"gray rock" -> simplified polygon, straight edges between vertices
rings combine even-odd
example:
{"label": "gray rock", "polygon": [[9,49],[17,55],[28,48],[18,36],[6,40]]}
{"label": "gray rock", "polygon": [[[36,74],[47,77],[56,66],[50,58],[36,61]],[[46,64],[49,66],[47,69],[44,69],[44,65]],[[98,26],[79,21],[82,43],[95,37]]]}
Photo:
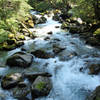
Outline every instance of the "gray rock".
{"label": "gray rock", "polygon": [[21,73],[16,73],[12,74],[8,74],[2,78],[1,83],[1,87],[4,89],[10,89],[16,87],[21,80],[22,80],[22,76]]}
{"label": "gray rock", "polygon": [[33,58],[33,56],[27,53],[22,52],[18,52],[12,55],[12,56],[8,58],[6,64],[11,67],[15,66],[16,67],[24,67],[25,68],[30,66],[32,62]]}
{"label": "gray rock", "polygon": [[32,85],[31,90],[32,99],[44,96],[47,96],[49,93],[52,87],[52,85],[50,79],[48,77],[38,76],[35,81],[34,81]]}
{"label": "gray rock", "polygon": [[30,53],[32,54],[36,57],[45,59],[52,58],[55,56],[42,50],[37,50]]}

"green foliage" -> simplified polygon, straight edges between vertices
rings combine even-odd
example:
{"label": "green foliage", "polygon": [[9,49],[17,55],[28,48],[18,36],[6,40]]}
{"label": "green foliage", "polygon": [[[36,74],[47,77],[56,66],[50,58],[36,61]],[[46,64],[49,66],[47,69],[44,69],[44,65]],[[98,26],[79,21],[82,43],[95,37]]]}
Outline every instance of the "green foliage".
{"label": "green foliage", "polygon": [[31,7],[27,2],[27,0],[0,0],[0,43],[6,41],[7,39],[8,34],[11,33],[16,34],[19,30],[19,22],[20,24],[19,20],[24,20],[25,15],[26,16],[29,16],[29,11],[31,8]]}
{"label": "green foliage", "polygon": [[8,39],[8,36],[9,32],[4,30],[5,29],[0,29],[0,43],[1,43]]}
{"label": "green foliage", "polygon": [[[71,0],[71,2],[75,3],[76,6],[73,8],[74,15],[81,18],[88,23],[92,23],[97,22],[99,18],[96,17],[96,15],[97,17],[100,9],[100,7],[96,8],[99,4],[98,0],[78,0],[74,1],[76,0]],[[95,4],[97,5],[94,5]]]}

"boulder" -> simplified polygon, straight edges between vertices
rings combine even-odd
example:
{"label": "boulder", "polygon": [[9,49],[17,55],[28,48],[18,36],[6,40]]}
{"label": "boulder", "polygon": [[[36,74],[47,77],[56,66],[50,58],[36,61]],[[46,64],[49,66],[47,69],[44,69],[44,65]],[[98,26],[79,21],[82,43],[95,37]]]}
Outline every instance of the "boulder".
{"label": "boulder", "polygon": [[21,80],[22,80],[22,76],[21,73],[16,73],[12,74],[8,74],[2,78],[1,83],[1,87],[4,89],[10,89],[16,87]]}
{"label": "boulder", "polygon": [[49,93],[52,87],[52,85],[50,79],[48,77],[38,76],[34,82],[33,83],[31,89],[32,100],[34,100],[34,98],[42,97],[43,96],[47,96]]}
{"label": "boulder", "polygon": [[7,65],[11,67],[15,67],[13,66],[17,67],[20,67],[25,68],[30,66],[33,60],[33,56],[30,54],[22,52],[18,52],[14,54],[7,59],[6,64]]}
{"label": "boulder", "polygon": [[30,53],[33,54],[35,57],[40,58],[46,59],[55,57],[53,55],[42,50],[37,50]]}
{"label": "boulder", "polygon": [[[17,98],[18,99],[22,100],[21,98],[25,98],[30,93],[30,85],[23,82],[20,82],[16,88],[14,88],[11,91],[13,95],[13,97]],[[24,100],[24,99],[23,100]]]}
{"label": "boulder", "polygon": [[86,41],[86,43],[91,45],[94,46],[100,46],[100,40],[94,37],[89,37]]}
{"label": "boulder", "polygon": [[50,40],[50,36],[49,38],[48,36],[43,39],[47,41]]}
{"label": "boulder", "polygon": [[91,95],[87,97],[87,100],[100,100],[100,86],[96,87],[96,89],[90,94]]}
{"label": "boulder", "polygon": [[8,45],[12,45],[16,43],[16,40],[14,39],[8,39],[7,42]]}
{"label": "boulder", "polygon": [[89,67],[89,74],[94,74],[95,75],[99,74],[100,70],[100,64],[91,64]]}

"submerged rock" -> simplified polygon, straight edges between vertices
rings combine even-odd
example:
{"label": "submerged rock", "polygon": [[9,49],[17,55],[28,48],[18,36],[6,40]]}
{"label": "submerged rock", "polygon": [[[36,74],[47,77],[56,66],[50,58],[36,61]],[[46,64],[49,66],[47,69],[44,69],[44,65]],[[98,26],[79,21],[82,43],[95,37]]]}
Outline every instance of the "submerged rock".
{"label": "submerged rock", "polygon": [[16,87],[21,80],[22,80],[22,76],[21,73],[16,73],[12,74],[8,74],[2,78],[1,83],[1,87],[4,89],[10,89]]}
{"label": "submerged rock", "polygon": [[55,57],[53,55],[42,50],[37,50],[30,53],[33,54],[35,57],[40,58],[46,59]]}
{"label": "submerged rock", "polygon": [[44,96],[47,96],[49,93],[52,87],[52,85],[50,79],[48,77],[38,76],[35,81],[34,81],[32,85],[31,90],[32,99]]}
{"label": "submerged rock", "polygon": [[33,56],[27,53],[22,52],[18,52],[12,55],[12,56],[7,59],[6,64],[7,65],[11,67],[15,67],[13,66],[18,67],[24,67],[25,68],[30,66],[32,62],[33,58]]}

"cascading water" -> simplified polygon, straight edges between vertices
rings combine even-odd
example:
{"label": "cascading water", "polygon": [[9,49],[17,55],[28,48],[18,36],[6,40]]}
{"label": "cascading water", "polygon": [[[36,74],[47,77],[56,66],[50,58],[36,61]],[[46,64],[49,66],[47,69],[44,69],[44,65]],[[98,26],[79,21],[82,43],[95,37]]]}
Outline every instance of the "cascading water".
{"label": "cascading water", "polygon": [[[47,17],[46,15],[47,21],[45,24],[40,24],[35,27],[37,28],[31,29],[29,30],[34,31],[36,32],[34,33],[38,36],[37,38],[33,40],[29,40],[25,41],[25,45],[23,47],[30,51],[34,48],[35,49],[42,49],[52,53],[53,49],[53,45],[61,46],[65,48],[65,49],[54,58],[44,59],[34,58],[34,61],[38,63],[37,67],[44,71],[47,71],[52,74],[52,78],[51,78],[53,86],[53,87],[50,93],[47,97],[35,99],[38,100],[85,100],[88,94],[92,91],[99,85],[100,85],[100,79],[98,75],[90,75],[88,74],[88,70],[86,69],[88,62],[92,63],[93,62],[100,62],[100,58],[98,57],[93,57],[94,54],[96,54],[100,55],[100,52],[96,49],[92,47],[85,44],[85,42],[79,39],[78,35],[73,35],[73,36],[69,33],[65,31],[55,27],[56,26],[60,26],[61,24],[56,21],[52,20],[52,17]],[[21,49],[19,48],[6,53],[6,55],[1,56],[2,59],[0,60],[1,62],[9,56],[16,52],[20,51]],[[5,94],[7,98],[4,99],[7,100],[16,100],[8,95],[10,95],[10,93],[8,91],[6,92],[0,88],[0,95]],[[7,73],[7,71],[11,70],[11,69],[7,67],[8,68],[0,68],[0,73],[1,75],[5,73],[3,72]],[[47,41],[43,39],[46,37],[48,36],[51,38]],[[51,31],[54,33],[51,35],[46,34],[49,32]],[[83,71],[79,71],[82,67]],[[73,55],[74,53],[78,54],[74,56]],[[1,100],[2,100],[2,98],[0,99]]]}

